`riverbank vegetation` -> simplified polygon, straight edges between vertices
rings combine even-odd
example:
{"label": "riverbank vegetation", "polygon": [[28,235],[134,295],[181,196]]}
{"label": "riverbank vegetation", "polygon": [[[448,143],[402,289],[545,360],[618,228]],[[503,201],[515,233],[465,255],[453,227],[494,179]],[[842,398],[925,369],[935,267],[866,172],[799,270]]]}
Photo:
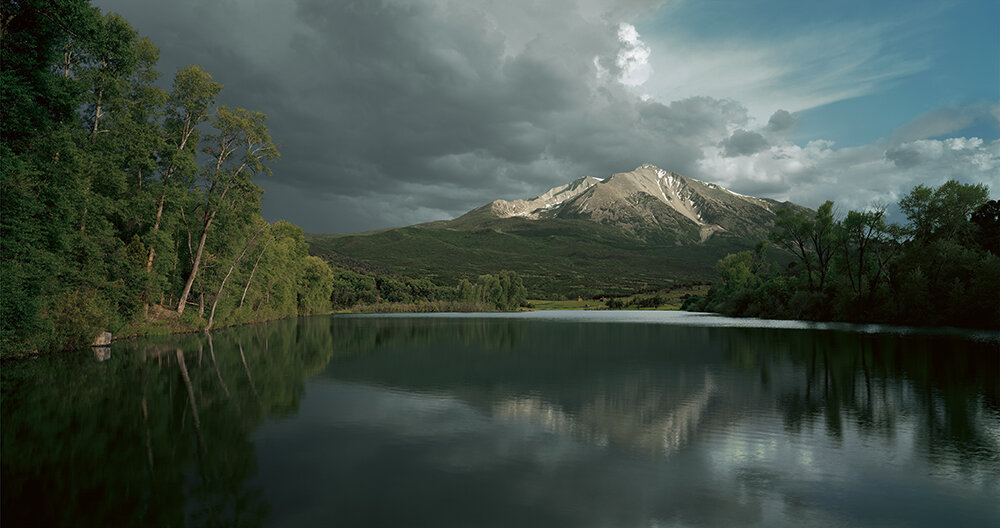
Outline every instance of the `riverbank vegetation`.
{"label": "riverbank vegetation", "polygon": [[5,3],[3,16],[2,123],[2,215],[0,219],[3,354],[65,349],[88,344],[100,331],[137,332],[157,320],[174,319],[173,327],[204,328],[329,310],[332,271],[322,260],[308,255],[301,229],[286,222],[266,223],[260,216],[261,189],[254,179],[271,175],[269,164],[280,156],[261,112],[217,104],[223,87],[207,72],[192,64],[177,71],[168,90],[158,86],[158,49],[115,14],[102,14],[85,1]]}
{"label": "riverbank vegetation", "polygon": [[196,64],[179,69],[170,83],[159,83],[157,47],[116,14],[103,14],[84,0],[55,3],[31,1],[4,4],[0,38],[3,48],[0,188],[2,192],[0,219],[0,316],[3,356],[67,349],[89,345],[100,332],[109,331],[117,336],[198,330],[366,306],[374,309],[510,309],[524,303],[521,278],[507,272],[448,288],[423,280],[363,273],[334,267],[308,253],[302,229],[285,221],[267,223],[260,215],[262,191],[255,180],[272,176],[270,166],[280,155],[262,112],[221,104],[223,86]]}
{"label": "riverbank vegetation", "polygon": [[440,286],[428,280],[365,273],[354,270],[334,267],[333,289],[331,298],[333,310],[360,313],[412,312],[416,313],[506,311],[516,310],[526,304],[527,292],[519,275],[513,271],[503,270],[497,275],[480,275],[475,282],[463,278],[457,287]]}
{"label": "riverbank vegetation", "polygon": [[908,222],[904,225],[886,224],[886,207],[880,206],[864,211],[852,211],[836,219],[833,202],[826,202],[813,214],[780,210],[770,243],[781,246],[796,256],[796,260],[782,269],[764,256],[765,241],[755,250],[728,255],[715,265],[722,280],[707,295],[692,297],[685,302],[684,309],[717,312],[734,316],[995,328],[1000,328],[1000,204],[989,198],[988,187],[950,181],[936,188],[918,185],[898,203]]}

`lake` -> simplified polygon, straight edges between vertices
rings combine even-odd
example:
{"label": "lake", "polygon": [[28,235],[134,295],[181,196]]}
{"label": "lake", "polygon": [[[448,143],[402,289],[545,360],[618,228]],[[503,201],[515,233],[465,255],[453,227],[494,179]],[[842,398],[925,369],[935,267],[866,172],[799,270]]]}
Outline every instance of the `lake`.
{"label": "lake", "polygon": [[1000,526],[1000,333],[750,320],[674,312],[576,312],[459,315],[323,316],[189,335],[116,342],[112,348],[5,362],[2,366],[2,506],[2,526],[361,526],[632,527],[693,526]]}

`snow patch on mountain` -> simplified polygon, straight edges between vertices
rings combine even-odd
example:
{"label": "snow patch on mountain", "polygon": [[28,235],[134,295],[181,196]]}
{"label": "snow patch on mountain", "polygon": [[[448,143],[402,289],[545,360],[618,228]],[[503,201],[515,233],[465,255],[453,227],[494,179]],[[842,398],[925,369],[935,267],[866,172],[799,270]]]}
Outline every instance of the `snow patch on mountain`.
{"label": "snow patch on mountain", "polygon": [[[651,164],[643,164],[631,172],[617,173],[607,178],[584,177],[562,186],[552,188],[536,198],[510,201],[498,200],[489,204],[489,210],[499,218],[519,217],[534,220],[550,218],[584,218],[604,224],[621,226],[624,230],[635,233],[648,229],[696,229],[701,242],[716,234],[727,233],[737,236],[766,234],[767,225],[773,224],[773,212],[771,205],[782,205],[763,199],[739,194],[716,184],[704,182],[662,169]],[[689,221],[690,228],[681,227]]]}

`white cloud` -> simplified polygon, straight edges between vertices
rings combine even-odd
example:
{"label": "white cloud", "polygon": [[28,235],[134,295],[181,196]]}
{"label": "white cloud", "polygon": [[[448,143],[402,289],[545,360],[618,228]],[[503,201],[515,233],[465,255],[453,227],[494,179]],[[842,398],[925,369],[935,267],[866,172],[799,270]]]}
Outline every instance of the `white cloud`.
{"label": "white cloud", "polygon": [[880,23],[862,27],[844,24],[832,25],[823,29],[803,28],[801,34],[780,40],[742,39],[703,41],[686,34],[666,32],[646,38],[649,46],[658,51],[650,57],[650,65],[656,72],[644,86],[659,99],[670,100],[700,95],[723,99],[735,99],[744,104],[755,119],[764,120],[779,108],[795,112],[846,99],[873,93],[899,78],[926,69],[930,64],[930,58],[912,59],[890,52],[904,37],[893,23]]}
{"label": "white cloud", "polygon": [[618,25],[618,39],[621,45],[616,58],[616,64],[620,72],[618,79],[624,85],[633,87],[642,85],[649,79],[653,72],[649,59],[651,52],[651,48],[642,41],[635,27],[630,24],[623,22]]}
{"label": "white cloud", "polygon": [[842,210],[863,208],[873,203],[895,204],[918,183],[937,186],[953,178],[964,183],[986,183],[995,197],[1000,189],[1000,140],[988,143],[979,138],[958,137],[941,140],[919,140],[888,147],[883,143],[838,149],[829,141],[813,141],[803,147],[785,143],[748,156],[725,157],[723,149],[712,147],[703,150],[704,156],[698,163],[698,177],[717,182],[738,192],[787,200],[814,207],[829,199],[833,199]]}

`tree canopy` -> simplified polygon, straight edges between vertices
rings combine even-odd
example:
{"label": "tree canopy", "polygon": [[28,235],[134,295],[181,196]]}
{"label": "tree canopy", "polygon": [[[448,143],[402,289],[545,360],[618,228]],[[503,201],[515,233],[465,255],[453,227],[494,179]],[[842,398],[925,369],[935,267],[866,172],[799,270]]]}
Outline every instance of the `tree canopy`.
{"label": "tree canopy", "polygon": [[886,225],[884,205],[863,211],[850,211],[841,219],[832,218],[833,202],[825,202],[814,215],[779,211],[771,240],[797,257],[784,271],[772,263],[761,263],[762,255],[746,252],[727,256],[716,266],[722,279],[705,297],[692,297],[685,305],[685,309],[718,311],[727,314],[766,317],[963,326],[989,328],[1000,328],[1000,304],[995,293],[1000,290],[1000,206],[990,198],[987,186],[980,184],[965,184],[952,180],[936,188],[918,185],[898,203],[908,221],[907,225]]}

